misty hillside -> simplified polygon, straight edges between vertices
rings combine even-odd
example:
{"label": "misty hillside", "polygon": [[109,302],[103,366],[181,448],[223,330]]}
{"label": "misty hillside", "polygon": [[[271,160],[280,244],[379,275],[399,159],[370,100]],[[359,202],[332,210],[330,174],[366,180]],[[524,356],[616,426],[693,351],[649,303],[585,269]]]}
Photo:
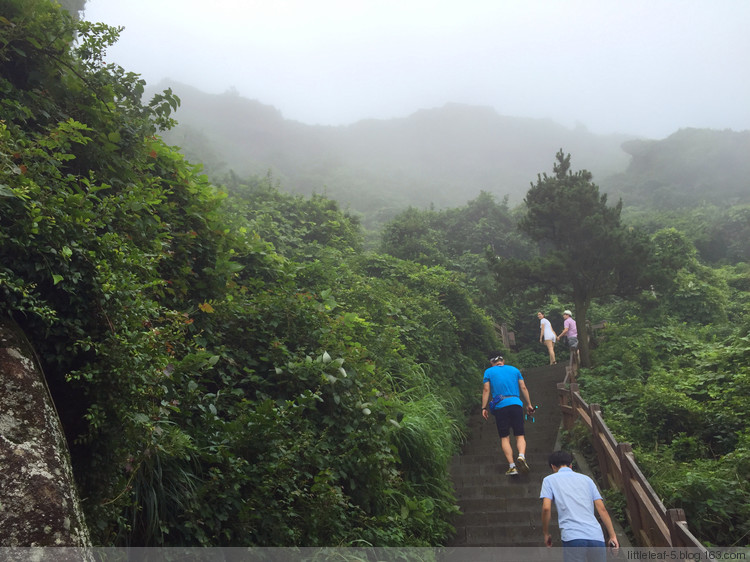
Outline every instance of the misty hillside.
{"label": "misty hillside", "polygon": [[440,108],[420,110],[407,117],[387,120],[365,120],[346,126],[313,126],[285,119],[278,109],[230,92],[215,96],[179,83],[163,82],[156,89],[171,88],[183,101],[175,116],[180,125],[163,136],[168,143],[179,146],[191,161],[203,163],[208,174],[217,181],[271,173],[283,190],[302,194],[323,193],[364,216],[366,224],[379,225],[407,206],[446,208],[460,206],[486,190],[500,200],[507,195],[511,204],[520,203],[539,173],[550,173],[555,153],[561,148],[572,155],[573,168],[591,170],[596,183],[615,200],[621,197],[626,205],[682,205],[704,200],[735,203],[748,200],[750,169],[750,132],[715,131],[684,129],[659,142],[620,135],[596,135],[583,128],[570,129],[550,120],[508,117],[486,107],[449,104]]}
{"label": "misty hillside", "polygon": [[625,203],[633,206],[667,208],[693,206],[706,202],[721,205],[734,205],[750,202],[750,131],[735,132],[730,130],[721,131],[701,129],[681,129],[662,141],[633,140],[623,144],[623,149],[633,157],[626,171],[601,182],[601,187],[615,197],[622,197]]}
{"label": "misty hillside", "polygon": [[181,84],[163,82],[156,89],[172,88],[183,101],[175,116],[180,125],[164,136],[168,142],[179,146],[192,161],[202,162],[211,177],[220,177],[232,170],[237,177],[271,172],[285,190],[301,193],[324,192],[359,211],[388,208],[402,208],[408,205],[446,207],[464,204],[483,190],[502,198],[508,194],[511,203],[519,203],[539,172],[550,172],[555,153],[561,148],[573,154],[576,166],[590,169],[598,178],[626,170],[630,156],[621,149],[621,143],[633,138],[619,135],[599,136],[582,129],[570,130],[550,120],[504,117],[490,108],[450,104],[440,108],[419,111],[408,117],[388,120],[364,120],[348,126],[312,126],[285,119],[277,109],[232,93],[212,95]]}

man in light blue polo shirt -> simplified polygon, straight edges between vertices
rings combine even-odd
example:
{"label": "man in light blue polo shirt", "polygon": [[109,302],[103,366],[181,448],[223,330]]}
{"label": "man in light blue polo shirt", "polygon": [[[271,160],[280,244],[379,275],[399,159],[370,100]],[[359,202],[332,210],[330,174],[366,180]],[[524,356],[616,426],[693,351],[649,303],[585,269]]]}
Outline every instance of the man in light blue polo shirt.
{"label": "man in light blue polo shirt", "polygon": [[548,461],[553,473],[543,479],[540,497],[543,501],[542,512],[542,527],[546,546],[552,546],[552,538],[548,531],[553,500],[557,509],[565,562],[582,561],[603,561],[607,558],[603,532],[600,524],[595,515],[596,510],[609,535],[608,544],[614,548],[620,548],[611,520],[598,489],[592,479],[585,475],[572,471],[572,455],[565,451],[558,451],[551,454]]}

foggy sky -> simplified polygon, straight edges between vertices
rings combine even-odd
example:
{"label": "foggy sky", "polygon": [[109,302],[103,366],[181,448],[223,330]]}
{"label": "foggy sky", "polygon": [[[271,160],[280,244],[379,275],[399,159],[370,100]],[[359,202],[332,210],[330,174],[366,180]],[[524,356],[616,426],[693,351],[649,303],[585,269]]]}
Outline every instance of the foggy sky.
{"label": "foggy sky", "polygon": [[449,102],[491,106],[501,115],[552,119],[569,127],[581,125],[596,133],[630,133],[660,139],[684,127],[750,130],[750,0],[243,0],[88,0],[83,19],[126,27],[106,59],[141,75],[152,86],[166,77],[217,94],[234,88],[240,95],[278,108],[286,118],[309,124],[342,125],[369,118],[405,117],[422,108],[439,107]]}

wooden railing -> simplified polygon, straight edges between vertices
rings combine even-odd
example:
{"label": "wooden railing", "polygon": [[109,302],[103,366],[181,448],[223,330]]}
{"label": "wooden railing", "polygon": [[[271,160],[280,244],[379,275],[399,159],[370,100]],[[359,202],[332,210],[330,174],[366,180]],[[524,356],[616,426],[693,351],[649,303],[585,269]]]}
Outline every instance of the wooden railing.
{"label": "wooden railing", "polygon": [[506,323],[499,324],[495,323],[494,326],[496,332],[500,338],[503,343],[504,348],[510,350],[514,351],[518,349],[515,338],[515,332],[509,331]]}
{"label": "wooden railing", "polygon": [[631,445],[627,443],[618,443],[604,421],[600,407],[596,404],[587,404],[580,395],[578,385],[575,381],[575,365],[566,367],[567,374],[565,382],[557,384],[559,401],[563,416],[563,427],[570,430],[579,418],[592,431],[591,440],[596,454],[603,480],[603,488],[614,487],[622,492],[626,501],[626,513],[638,547],[679,547],[696,548],[707,554],[707,550],[689,530],[682,509],[666,509],[637,465],[634,458]]}

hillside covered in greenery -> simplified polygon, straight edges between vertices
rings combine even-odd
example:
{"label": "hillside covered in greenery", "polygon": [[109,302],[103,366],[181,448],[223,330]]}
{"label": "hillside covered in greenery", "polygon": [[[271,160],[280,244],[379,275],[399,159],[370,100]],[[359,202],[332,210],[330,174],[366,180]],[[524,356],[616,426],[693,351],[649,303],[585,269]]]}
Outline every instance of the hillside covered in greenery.
{"label": "hillside covered in greenery", "polygon": [[198,545],[434,544],[447,533],[447,516],[456,509],[445,467],[461,436],[462,412],[474,401],[474,377],[487,349],[497,345],[489,319],[473,302],[471,288],[460,278],[441,270],[362,251],[358,223],[322,196],[306,200],[280,193],[262,180],[227,193],[154,135],[173,124],[168,116],[179,101],[170,91],[159,95],[147,106],[140,105],[143,82],[135,75],[102,63],[102,53],[118,34],[105,26],[73,22],[46,0],[2,2],[0,69],[2,91],[0,214],[0,284],[3,312],[14,317],[37,348],[66,431],[91,530],[97,544]]}
{"label": "hillside covered in greenery", "polygon": [[163,135],[166,141],[181,148],[191,161],[203,163],[207,173],[218,181],[271,173],[290,192],[306,195],[323,193],[359,216],[366,228],[378,229],[395,215],[409,206],[439,209],[464,205],[484,191],[500,199],[507,196],[514,205],[521,201],[531,181],[548,163],[550,156],[563,146],[578,156],[582,164],[602,177],[625,171],[629,157],[621,148],[622,142],[633,139],[622,135],[599,136],[582,129],[571,130],[550,120],[517,118],[500,115],[491,108],[453,104],[417,112],[405,118],[386,120],[364,120],[348,126],[313,126],[285,119],[276,108],[242,97],[232,91],[217,95],[206,94],[192,87],[165,80],[158,89],[170,88],[179,93],[182,103],[175,115],[180,124]]}
{"label": "hillside covered in greenery", "polygon": [[175,115],[179,125],[163,134],[167,143],[175,145],[194,162],[203,163],[207,174],[218,182],[271,173],[287,191],[307,195],[320,192],[338,201],[346,209],[357,214],[366,228],[377,230],[407,207],[442,209],[463,206],[484,192],[518,206],[534,178],[549,166],[550,156],[562,147],[576,157],[577,165],[592,172],[602,189],[614,198],[622,198],[626,207],[659,208],[693,207],[706,203],[724,206],[750,203],[748,191],[750,132],[682,129],[661,140],[638,139],[617,135],[596,135],[582,128],[569,129],[551,121],[505,117],[489,108],[453,104],[417,112],[403,119],[367,120],[340,127],[311,126],[285,119],[276,108],[240,96],[235,92],[213,95],[167,80],[159,86],[179,93],[182,103]]}
{"label": "hillside covered in greenery", "polygon": [[[501,347],[494,325],[504,323],[516,332],[519,348],[508,360],[522,368],[545,364],[535,313],[541,308],[558,328],[562,309],[574,307],[578,322],[608,320],[584,352],[583,391],[588,401],[600,403],[619,440],[633,442],[638,459],[669,507],[685,507],[691,527],[706,544],[746,545],[750,536],[750,427],[743,413],[750,409],[750,243],[745,184],[734,182],[734,168],[726,164],[722,175],[692,171],[690,188],[662,168],[647,166],[659,154],[680,155],[672,140],[628,148],[635,159],[619,179],[618,194],[638,194],[643,205],[629,206],[609,199],[575,157],[553,146],[541,168],[513,170],[524,179],[523,204],[490,192],[475,177],[465,178],[467,201],[437,209],[389,196],[405,190],[383,159],[375,212],[393,203],[374,244],[361,215],[317,188],[318,179],[249,172],[206,174],[197,144],[188,159],[172,144],[181,93],[168,89],[142,102],[145,84],[137,74],[105,62],[106,49],[117,40],[118,29],[74,19],[47,0],[0,0],[0,308],[22,327],[37,350],[69,442],[75,474],[94,541],[98,545],[191,546],[441,545],[451,536],[450,518],[457,508],[446,466],[462,440],[466,414],[477,406],[487,351]],[[389,144],[383,128],[411,130],[420,119],[427,129],[465,109],[450,107],[397,124],[363,123],[371,143]],[[647,184],[656,178],[673,190],[707,195],[675,207],[650,205]],[[293,157],[315,161],[322,146],[308,128]],[[341,175],[340,193],[360,187],[352,168]],[[274,143],[242,147],[246,159],[258,158]],[[221,154],[225,146],[206,136],[205,154]],[[746,142],[743,134],[731,134],[727,155]],[[488,140],[477,130],[471,145],[477,155]],[[737,194],[730,202],[708,197],[726,190]],[[474,123],[489,126],[501,117],[485,114]]]}

